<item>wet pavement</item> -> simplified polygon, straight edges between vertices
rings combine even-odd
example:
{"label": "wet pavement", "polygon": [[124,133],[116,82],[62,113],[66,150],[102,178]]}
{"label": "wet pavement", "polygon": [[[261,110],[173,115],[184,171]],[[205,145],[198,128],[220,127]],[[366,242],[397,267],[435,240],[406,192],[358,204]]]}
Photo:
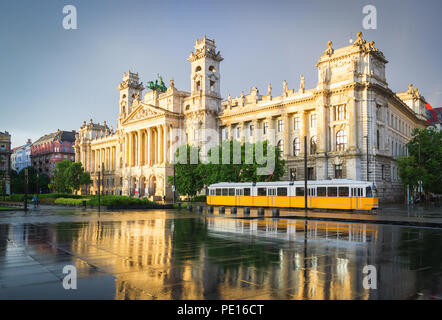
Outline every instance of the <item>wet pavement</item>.
{"label": "wet pavement", "polygon": [[[265,218],[256,219],[252,210],[252,217],[210,215],[171,210],[104,212],[99,215],[93,210],[40,208],[40,210],[25,212],[0,212],[0,299],[442,299],[442,260],[440,248],[442,241],[442,228],[405,227],[397,225],[303,220],[286,218],[274,219],[267,213]],[[65,290],[62,285],[65,265],[75,265],[78,281],[76,290]],[[377,273],[377,289],[364,289],[363,283],[364,275],[363,270],[366,265],[375,266]],[[423,214],[421,218],[441,218],[430,213]],[[399,208],[400,213],[389,216],[405,216]],[[312,215],[326,213],[308,212]],[[285,212],[296,216],[297,212]]]}

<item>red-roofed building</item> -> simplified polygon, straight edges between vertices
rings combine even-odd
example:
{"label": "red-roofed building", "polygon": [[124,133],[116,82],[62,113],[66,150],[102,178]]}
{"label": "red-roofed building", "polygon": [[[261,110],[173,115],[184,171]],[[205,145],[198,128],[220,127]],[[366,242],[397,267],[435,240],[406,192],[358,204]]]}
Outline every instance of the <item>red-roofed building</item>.
{"label": "red-roofed building", "polygon": [[44,173],[50,176],[52,176],[54,170],[57,162],[64,160],[68,160],[75,161],[75,155],[74,148],[76,131],[63,131],[57,130],[57,132],[46,135],[37,140],[31,147],[31,165],[36,168],[38,173]]}

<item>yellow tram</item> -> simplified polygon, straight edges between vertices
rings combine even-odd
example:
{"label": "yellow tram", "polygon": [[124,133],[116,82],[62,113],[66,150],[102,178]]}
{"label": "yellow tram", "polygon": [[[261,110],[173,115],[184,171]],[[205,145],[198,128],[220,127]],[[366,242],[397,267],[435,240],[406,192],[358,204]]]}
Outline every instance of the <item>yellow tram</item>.
{"label": "yellow tram", "polygon": [[[305,203],[304,192],[304,181],[283,181],[277,182],[237,183],[221,183],[213,184],[208,187],[209,191],[207,198],[207,205],[238,206],[261,207],[304,208]],[[373,182],[348,180],[349,179],[334,179],[326,180],[308,181],[307,190],[307,198],[308,208],[350,210],[370,210],[378,208],[379,202]]]}

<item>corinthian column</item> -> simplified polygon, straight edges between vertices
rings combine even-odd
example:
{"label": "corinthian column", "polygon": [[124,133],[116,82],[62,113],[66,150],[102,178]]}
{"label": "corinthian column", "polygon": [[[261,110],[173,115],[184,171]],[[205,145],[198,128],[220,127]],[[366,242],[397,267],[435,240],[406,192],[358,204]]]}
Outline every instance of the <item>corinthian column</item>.
{"label": "corinthian column", "polygon": [[129,153],[128,151],[129,157],[129,167],[132,167],[133,163],[133,133],[131,132],[129,132]]}
{"label": "corinthian column", "polygon": [[164,142],[164,148],[163,146],[164,152],[164,159],[163,159],[165,163],[169,163],[169,147],[168,142],[169,144],[168,133],[168,129],[166,123],[164,126],[163,138]]}
{"label": "corinthian column", "polygon": [[[299,113],[300,119],[300,145],[301,151],[300,149],[300,154],[304,154],[304,149],[305,151],[304,144],[304,136],[308,135],[307,134],[306,125],[307,127],[307,113],[306,111],[302,111]],[[308,136],[307,138],[307,144],[308,142]]]}
{"label": "corinthian column", "polygon": [[348,100],[347,106],[346,106],[348,114],[350,127],[349,128],[349,141],[348,139],[349,146],[349,150],[357,150],[358,144],[357,140],[358,134],[358,122],[357,107],[356,102],[354,97],[350,97]]}
{"label": "corinthian column", "polygon": [[288,114],[285,114],[283,120],[284,118],[284,148],[283,152],[285,157],[289,156],[290,152],[289,150],[290,148],[290,125],[290,119],[291,119]]}
{"label": "corinthian column", "polygon": [[142,160],[142,132],[143,131],[139,130],[137,132],[138,139],[137,137],[137,149],[138,157],[137,155],[138,162],[138,166],[142,166],[143,165]]}
{"label": "corinthian column", "polygon": [[151,153],[152,149],[151,142],[151,128],[148,128],[147,131],[147,161],[148,165],[150,165],[151,159]]}

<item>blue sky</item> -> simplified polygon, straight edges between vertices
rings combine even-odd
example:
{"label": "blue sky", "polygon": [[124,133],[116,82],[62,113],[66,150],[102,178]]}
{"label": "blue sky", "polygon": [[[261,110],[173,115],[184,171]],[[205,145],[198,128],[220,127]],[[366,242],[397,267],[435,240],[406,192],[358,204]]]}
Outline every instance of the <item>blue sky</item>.
{"label": "blue sky", "polygon": [[[305,76],[306,88],[315,87],[317,80],[316,63],[327,46],[327,41],[332,40],[335,48],[347,45],[351,35],[354,40],[356,32],[363,31],[365,40],[373,40],[389,61],[387,65],[387,81],[393,91],[404,91],[412,82],[435,108],[442,106],[442,45],[440,40],[442,4],[440,0],[409,1],[405,0],[363,1],[354,0],[292,1],[239,1],[196,1],[186,0],[176,1],[52,0],[29,1],[19,0],[1,0],[0,5],[0,85],[2,98],[0,102],[0,131],[6,130],[13,134],[13,146],[22,145],[28,137],[34,141],[44,134],[58,130],[78,130],[83,120],[106,121],[115,127],[118,113],[118,95],[117,86],[124,72],[129,70],[138,72],[144,84],[160,73],[167,82],[173,76],[177,88],[188,91],[190,87],[190,66],[187,58],[197,38],[205,36],[214,39],[224,58],[220,68],[222,95],[238,96],[243,89],[246,94],[255,85],[264,93],[270,81],[275,95],[282,91],[282,80],[287,80],[290,88],[298,88],[300,73]],[[70,4],[77,6],[78,30],[62,29],[63,7]],[[362,30],[363,8],[367,3],[377,7],[377,30]]]}

